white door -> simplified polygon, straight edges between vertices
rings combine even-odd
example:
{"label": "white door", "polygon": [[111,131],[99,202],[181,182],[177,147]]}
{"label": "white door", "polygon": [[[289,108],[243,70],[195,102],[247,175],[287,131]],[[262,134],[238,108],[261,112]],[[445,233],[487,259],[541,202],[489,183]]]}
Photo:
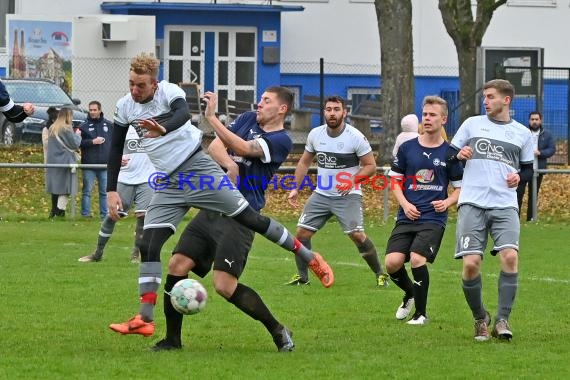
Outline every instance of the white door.
{"label": "white door", "polygon": [[256,102],[256,89],[257,37],[255,28],[232,28],[222,27],[218,28],[194,26],[167,26],[165,32],[164,78],[172,83],[186,82],[199,84],[202,91],[215,90],[221,99],[225,98],[252,102]]}

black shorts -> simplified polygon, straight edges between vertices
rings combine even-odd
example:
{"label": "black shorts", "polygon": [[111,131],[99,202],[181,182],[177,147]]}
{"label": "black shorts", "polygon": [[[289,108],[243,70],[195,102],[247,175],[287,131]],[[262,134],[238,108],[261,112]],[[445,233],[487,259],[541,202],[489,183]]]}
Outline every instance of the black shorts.
{"label": "black shorts", "polygon": [[230,273],[238,279],[244,270],[249,252],[251,248],[255,233],[237,222],[232,218],[224,216],[220,213],[207,210],[200,210],[196,216],[188,223],[172,253],[182,254],[192,259],[196,265],[192,271],[200,277],[204,277],[214,265],[212,269]]}
{"label": "black shorts", "polygon": [[410,258],[410,252],[414,252],[426,258],[429,263],[433,263],[437,255],[444,234],[445,228],[439,224],[433,223],[414,224],[403,223],[395,225],[387,244],[386,254],[395,252],[399,252],[406,255],[406,263]]}

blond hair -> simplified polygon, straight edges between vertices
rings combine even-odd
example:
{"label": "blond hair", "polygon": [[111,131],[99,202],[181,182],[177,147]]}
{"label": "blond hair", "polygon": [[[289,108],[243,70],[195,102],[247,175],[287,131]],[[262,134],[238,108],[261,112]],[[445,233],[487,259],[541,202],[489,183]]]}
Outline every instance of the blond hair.
{"label": "blond hair", "polygon": [[494,79],[485,83],[483,89],[484,90],[491,88],[495,89],[496,91],[504,97],[509,96],[513,101],[515,94],[515,89],[513,85],[507,80],[503,79]]}
{"label": "blond hair", "polygon": [[428,96],[424,97],[422,106],[429,105],[440,105],[442,110],[442,114],[445,116],[449,115],[448,114],[448,106],[447,101],[440,97],[435,95],[430,95],[432,96]]}
{"label": "blond hair", "polygon": [[65,129],[72,130],[73,116],[73,111],[71,108],[63,107],[58,113],[57,119],[53,123],[49,128],[49,136],[59,136]]}
{"label": "blond hair", "polygon": [[141,53],[131,60],[130,70],[138,75],[144,75],[146,74],[151,76],[152,79],[157,78],[160,64],[160,61],[151,54]]}

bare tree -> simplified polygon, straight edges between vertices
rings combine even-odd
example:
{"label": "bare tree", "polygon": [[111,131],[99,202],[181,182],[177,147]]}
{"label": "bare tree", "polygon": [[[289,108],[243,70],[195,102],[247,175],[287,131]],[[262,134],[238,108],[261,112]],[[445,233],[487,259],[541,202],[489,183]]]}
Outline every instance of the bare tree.
{"label": "bare tree", "polygon": [[415,91],[413,69],[412,7],[411,0],[375,0],[375,3],[381,47],[382,102],[382,117],[384,133],[379,148],[379,154],[380,162],[387,163],[391,161],[392,151],[396,137],[400,130],[400,120],[403,115],[414,112]]}
{"label": "bare tree", "polygon": [[478,46],[480,47],[485,33],[495,10],[508,0],[477,0],[475,15],[473,13],[472,0],[439,0],[439,6],[445,27],[455,44],[458,58],[460,87],[461,121],[478,113],[476,73],[477,67],[476,59]]}

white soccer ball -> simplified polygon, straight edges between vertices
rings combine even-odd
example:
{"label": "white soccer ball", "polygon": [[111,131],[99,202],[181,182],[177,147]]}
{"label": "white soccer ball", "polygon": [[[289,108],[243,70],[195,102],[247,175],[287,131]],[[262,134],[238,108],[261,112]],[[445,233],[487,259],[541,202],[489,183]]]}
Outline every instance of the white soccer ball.
{"label": "white soccer ball", "polygon": [[171,303],[176,310],[182,314],[189,315],[198,313],[205,307],[207,299],[207,291],[199,281],[192,279],[184,279],[177,282],[173,287],[170,294]]}

